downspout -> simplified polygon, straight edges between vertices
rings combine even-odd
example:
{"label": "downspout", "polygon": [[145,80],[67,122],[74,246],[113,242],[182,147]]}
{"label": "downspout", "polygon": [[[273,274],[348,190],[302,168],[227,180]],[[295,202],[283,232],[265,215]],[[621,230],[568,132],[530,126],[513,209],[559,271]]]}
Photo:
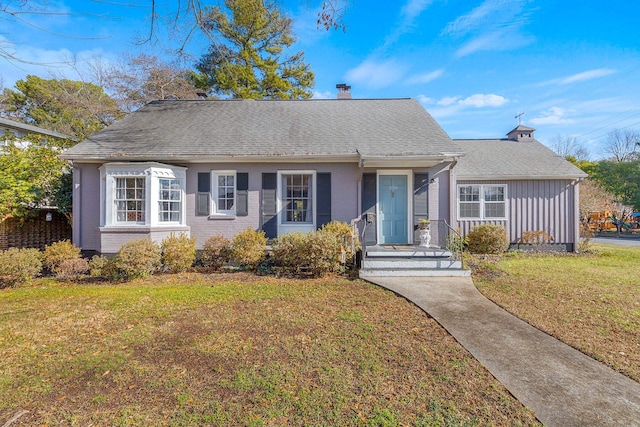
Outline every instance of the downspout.
{"label": "downspout", "polygon": [[72,180],[73,184],[72,193],[72,243],[79,247],[82,247],[81,208],[80,210],[81,202],[81,188],[82,174],[81,169],[74,164],[72,160],[68,160],[72,168]]}
{"label": "downspout", "polygon": [[450,207],[449,218],[449,222],[452,226],[455,224],[456,229],[458,226],[456,219],[456,191],[457,181],[455,167],[458,162],[458,157],[454,157],[454,159],[449,168],[449,194],[450,192],[449,201]]}
{"label": "downspout", "polygon": [[573,181],[572,183],[574,190],[574,235],[573,252],[576,253],[579,251],[580,235],[580,220],[581,222],[580,213],[580,189],[579,189],[581,178]]}

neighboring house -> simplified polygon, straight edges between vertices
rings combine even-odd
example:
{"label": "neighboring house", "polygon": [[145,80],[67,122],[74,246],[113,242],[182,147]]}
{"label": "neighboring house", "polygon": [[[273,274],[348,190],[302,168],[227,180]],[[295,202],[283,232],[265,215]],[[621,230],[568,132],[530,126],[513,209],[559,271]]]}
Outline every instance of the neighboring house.
{"label": "neighboring house", "polygon": [[[0,137],[1,139],[6,132],[9,132],[19,139],[24,137],[30,134],[63,139],[73,139],[69,136],[58,132],[52,131],[36,126],[14,121],[9,119],[0,118]],[[2,139],[0,145],[6,144],[6,140]]]}
{"label": "neighboring house", "polygon": [[[54,242],[71,238],[71,228],[66,217],[58,212],[55,207],[41,206],[34,210],[34,215],[30,216],[26,221],[20,218],[8,218],[0,220],[0,250],[5,250],[12,247],[33,247],[43,249],[48,245]],[[19,139],[15,145],[25,149],[31,142],[23,138],[29,135],[35,135],[65,139],[73,139],[70,136],[39,127],[3,118],[0,118],[0,147],[8,143],[4,136],[8,132]]]}
{"label": "neighboring house", "polygon": [[[428,217],[467,231],[470,225],[482,222],[496,222],[506,225],[512,242],[516,243],[522,230],[543,228],[554,236],[555,242],[575,250],[578,239],[578,180],[585,175],[531,138],[518,141],[478,141],[453,141],[415,99],[350,99],[341,92],[341,100],[202,100],[153,102],[63,153],[74,164],[73,241],[85,250],[114,254],[124,242],[145,236],[158,241],[172,233],[185,232],[196,238],[198,249],[212,235],[221,234],[229,238],[247,227],[264,230],[270,239],[291,231],[313,231],[331,220],[350,221],[362,215],[371,221],[364,238],[368,245],[397,245],[418,243],[417,220]],[[562,199],[566,209],[555,216],[543,210],[555,208],[555,199]],[[549,201],[530,206],[520,201],[535,196]],[[472,157],[481,152],[483,161],[476,162]],[[499,170],[506,161],[506,174]]]}

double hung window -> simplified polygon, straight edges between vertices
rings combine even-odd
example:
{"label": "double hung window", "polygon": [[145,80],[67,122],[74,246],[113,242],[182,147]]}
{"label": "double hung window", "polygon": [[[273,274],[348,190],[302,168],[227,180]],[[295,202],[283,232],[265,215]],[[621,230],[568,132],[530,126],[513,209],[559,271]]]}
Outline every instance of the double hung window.
{"label": "double hung window", "polygon": [[485,185],[462,185],[458,186],[458,211],[460,219],[506,219],[506,185],[483,184]]}
{"label": "double hung window", "polygon": [[175,179],[161,178],[159,181],[159,222],[180,222],[182,207],[182,185],[180,179]]}
{"label": "double hung window", "polygon": [[281,176],[281,181],[283,209],[284,213],[283,220],[284,223],[300,223],[313,224],[313,190],[312,186],[313,182],[313,174],[283,174]]}
{"label": "double hung window", "polygon": [[145,224],[145,219],[146,207],[145,178],[130,178],[116,177],[115,182],[116,186],[115,195],[116,222],[121,223],[138,223]]}

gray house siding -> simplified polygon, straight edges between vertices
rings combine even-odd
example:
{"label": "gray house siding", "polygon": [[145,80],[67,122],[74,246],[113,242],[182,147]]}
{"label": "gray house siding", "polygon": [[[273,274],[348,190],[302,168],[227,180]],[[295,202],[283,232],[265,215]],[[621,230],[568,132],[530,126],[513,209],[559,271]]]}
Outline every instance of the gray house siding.
{"label": "gray house siding", "polygon": [[[213,235],[220,234],[229,239],[239,232],[247,228],[260,229],[263,209],[263,194],[262,190],[263,174],[275,174],[279,171],[296,170],[307,170],[316,171],[317,182],[328,179],[326,174],[330,174],[331,187],[330,202],[330,212],[331,220],[350,221],[358,216],[358,187],[359,171],[357,165],[350,163],[301,163],[295,164],[275,163],[263,164],[241,163],[222,163],[220,164],[190,164],[187,173],[187,212],[186,221],[191,229],[191,236],[196,238],[196,246],[200,250],[207,239]],[[196,216],[197,172],[207,172],[212,170],[235,170],[248,173],[247,210],[247,215],[230,218],[216,218],[209,216]],[[329,213],[326,209],[326,205],[320,206],[320,196],[316,208],[316,225],[320,226],[328,217]]]}
{"label": "gray house siding", "polygon": [[509,240],[512,244],[518,244],[524,231],[544,231],[553,237],[553,243],[564,246],[564,249],[571,251],[575,249],[578,241],[577,228],[576,203],[578,191],[578,183],[572,180],[459,180],[457,185],[480,184],[503,184],[507,186],[507,220],[475,220],[457,219],[457,225],[464,236],[468,234],[471,229],[477,225],[487,223],[501,225],[506,228]]}
{"label": "gray house siding", "polygon": [[[173,232],[186,232],[196,239],[196,248],[201,249],[208,238],[219,234],[230,239],[239,232],[247,228],[260,229],[262,174],[290,170],[308,170],[316,172],[317,185],[322,185],[325,190],[329,185],[331,189],[330,194],[319,194],[316,209],[316,225],[320,226],[329,219],[349,222],[358,216],[358,191],[359,169],[354,163],[314,163],[282,164],[277,163],[261,164],[241,163],[187,164],[185,204],[185,226],[153,226],[101,227],[100,197],[101,197],[99,164],[91,163],[84,164],[76,162],[74,173],[74,212],[79,212],[74,217],[74,243],[86,250],[104,253],[115,253],[124,242],[147,236],[159,242]],[[239,203],[240,212],[234,217],[218,217],[207,215],[198,215],[199,175],[214,170],[235,170],[239,176],[248,178],[246,185],[247,190],[239,189],[237,196],[247,198]],[[245,183],[239,182],[243,187]]]}

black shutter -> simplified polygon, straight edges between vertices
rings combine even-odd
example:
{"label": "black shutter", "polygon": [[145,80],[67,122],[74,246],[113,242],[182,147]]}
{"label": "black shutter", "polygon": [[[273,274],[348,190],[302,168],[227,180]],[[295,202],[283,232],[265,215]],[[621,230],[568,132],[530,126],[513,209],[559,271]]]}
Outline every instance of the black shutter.
{"label": "black shutter", "polygon": [[320,228],[331,221],[331,173],[317,173],[316,177],[317,181],[317,201],[316,205],[317,213],[317,219],[316,223],[318,228]]}
{"label": "black shutter", "polygon": [[425,173],[414,173],[414,180],[413,202],[414,216],[414,229],[418,224],[419,218],[428,218],[428,196],[429,176]]}
{"label": "black shutter", "polygon": [[376,229],[377,225],[377,220],[375,216],[376,210],[377,197],[376,190],[377,186],[376,173],[363,173],[362,182],[362,209],[363,218],[367,219],[367,214],[371,214],[370,216],[372,223],[368,224],[365,234],[364,239],[367,245],[375,245],[377,241]]}
{"label": "black shutter", "polygon": [[262,230],[264,231],[267,238],[272,239],[277,237],[277,173],[262,173],[262,199],[261,204],[262,208],[260,221]]}
{"label": "black shutter", "polygon": [[209,215],[210,199],[210,189],[211,177],[209,172],[204,173],[198,173],[198,185],[196,201],[196,216],[205,216]]}
{"label": "black shutter", "polygon": [[248,216],[248,173],[236,173],[236,215],[239,216]]}

